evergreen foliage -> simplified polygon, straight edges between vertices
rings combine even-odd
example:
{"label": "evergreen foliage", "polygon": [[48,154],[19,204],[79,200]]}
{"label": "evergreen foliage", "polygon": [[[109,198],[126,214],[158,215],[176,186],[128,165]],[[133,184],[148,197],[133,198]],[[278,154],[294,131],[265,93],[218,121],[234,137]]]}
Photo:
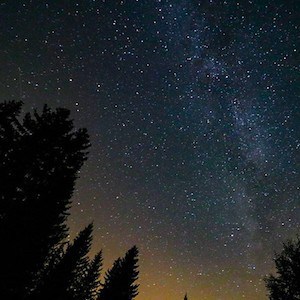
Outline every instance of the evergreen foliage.
{"label": "evergreen foliage", "polygon": [[269,300],[300,300],[300,239],[298,236],[296,240],[290,240],[283,245],[283,249],[281,253],[275,255],[275,263],[277,275],[270,275],[265,278],[266,286],[269,292]]}
{"label": "evergreen foliage", "polygon": [[138,250],[136,246],[134,246],[126,253],[124,258],[118,258],[114,263],[113,267],[106,273],[105,277],[105,281],[99,294],[98,300],[131,300],[135,298],[138,294],[138,285],[135,283],[138,278]]}
{"label": "evergreen foliage", "polygon": [[[41,114],[36,111],[32,114],[26,114],[21,118],[22,103],[13,101],[0,103],[0,234],[2,245],[2,252],[0,258],[1,271],[0,290],[0,298],[11,300],[51,300],[94,300],[99,297],[100,282],[99,278],[102,267],[102,252],[98,253],[91,261],[88,257],[88,253],[91,247],[93,226],[91,224],[81,231],[72,243],[66,242],[68,231],[66,222],[76,179],[79,171],[87,156],[87,149],[89,145],[89,139],[85,129],[75,130],[68,110],[59,108],[54,111],[45,106]],[[111,300],[133,299],[137,294],[138,287],[135,283],[138,277],[137,264],[138,249],[134,247],[126,253],[125,257],[116,261],[113,267],[106,275],[106,283],[102,289],[103,295],[107,294]]]}
{"label": "evergreen foliage", "polygon": [[2,245],[2,254],[0,258],[1,271],[3,275],[0,282],[0,297],[7,299],[22,299],[32,288],[32,284],[37,280],[36,276],[43,267],[49,256],[67,236],[66,220],[76,178],[81,167],[86,158],[89,142],[87,133],[85,129],[74,130],[73,121],[69,119],[70,112],[65,109],[59,108],[52,112],[46,105],[40,114],[36,111],[32,114],[27,114],[21,119],[22,102],[11,102],[0,103],[0,221],[0,234]]}
{"label": "evergreen foliage", "polygon": [[80,300],[92,300],[96,298],[100,285],[100,281],[99,277],[102,269],[102,252],[100,251],[94,258],[92,261],[90,261],[82,268],[80,276],[77,276],[77,280],[74,286],[74,298]]}
{"label": "evergreen foliage", "polygon": [[56,264],[48,273],[39,286],[37,290],[31,298],[34,299],[56,299],[60,300],[69,299],[76,299],[76,290],[75,288],[78,278],[83,275],[83,272],[88,261],[87,255],[91,247],[92,235],[92,224],[91,224],[81,231],[72,244],[69,244],[62,256]]}

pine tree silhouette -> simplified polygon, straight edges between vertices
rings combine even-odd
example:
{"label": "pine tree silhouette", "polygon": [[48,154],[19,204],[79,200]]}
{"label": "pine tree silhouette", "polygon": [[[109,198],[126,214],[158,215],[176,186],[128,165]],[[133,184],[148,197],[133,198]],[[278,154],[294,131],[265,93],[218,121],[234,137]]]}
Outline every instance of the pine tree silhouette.
{"label": "pine tree silhouette", "polygon": [[56,248],[67,237],[67,227],[65,223],[68,213],[70,202],[78,172],[86,158],[86,150],[89,146],[88,136],[86,130],[82,129],[75,131],[73,121],[69,119],[69,110],[59,108],[52,112],[46,105],[41,113],[26,114],[23,119],[20,117],[22,102],[6,102],[0,104],[0,231],[2,254],[0,258],[1,271],[0,294],[0,299],[22,299],[35,285],[36,278],[46,261],[50,260],[49,255],[54,253]]}
{"label": "pine tree silhouette", "polygon": [[135,298],[138,294],[138,285],[135,283],[138,278],[138,254],[138,250],[136,246],[134,246],[126,253],[124,258],[118,258],[114,263],[113,267],[106,273],[105,277],[105,281],[101,290],[99,294],[98,300],[131,300]]}
{"label": "pine tree silhouette", "polygon": [[300,237],[297,237],[296,241],[290,240],[283,244],[283,249],[281,253],[275,255],[275,260],[274,258],[277,274],[277,276],[271,275],[265,278],[266,286],[269,292],[269,300],[296,300],[300,299]]}
{"label": "pine tree silhouette", "polygon": [[100,251],[94,258],[92,261],[90,261],[82,268],[81,273],[77,272],[77,276],[76,281],[74,287],[74,295],[76,300],[93,300],[96,298],[100,284],[100,280],[99,279],[102,268],[102,252]]}
{"label": "pine tree silhouette", "polygon": [[68,246],[65,252],[54,266],[50,266],[50,270],[46,273],[47,275],[41,280],[43,280],[39,285],[38,289],[32,295],[29,299],[55,299],[59,300],[76,299],[86,299],[84,298],[80,298],[76,289],[78,281],[80,281],[80,276],[85,276],[84,272],[88,262],[87,255],[90,249],[92,240],[92,224],[91,224],[78,234],[73,243]]}
{"label": "pine tree silhouette", "polygon": [[22,102],[5,102],[0,105],[0,234],[2,245],[2,252],[0,258],[1,271],[0,290],[0,299],[19,300],[54,300],[94,300],[94,298],[116,300],[132,300],[138,293],[138,285],[134,283],[138,278],[138,250],[135,246],[128,251],[124,257],[116,260],[111,270],[106,273],[105,282],[99,294],[99,275],[102,265],[102,255],[100,251],[91,262],[87,256],[90,249],[92,240],[92,224],[86,227],[75,239],[73,243],[66,243],[68,230],[66,220],[71,202],[71,198],[79,170],[86,159],[89,142],[86,130],[74,130],[73,121],[69,119],[70,111],[60,108],[52,111],[46,105],[41,114],[36,112],[20,117],[22,106]]}
{"label": "pine tree silhouette", "polygon": [[187,294],[185,294],[184,299],[184,300],[188,300]]}
{"label": "pine tree silhouette", "polygon": [[109,299],[113,300],[118,299],[118,298],[120,294],[121,290],[118,290],[118,287],[120,287],[120,278],[122,275],[122,262],[121,258],[118,258],[114,263],[112,268],[106,272],[104,280],[105,280],[104,284],[103,284],[99,294],[98,300],[104,300]]}

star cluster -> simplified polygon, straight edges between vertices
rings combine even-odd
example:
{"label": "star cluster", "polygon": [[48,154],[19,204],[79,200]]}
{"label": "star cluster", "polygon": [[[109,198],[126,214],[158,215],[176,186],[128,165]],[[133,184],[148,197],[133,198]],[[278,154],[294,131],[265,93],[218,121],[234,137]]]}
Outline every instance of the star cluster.
{"label": "star cluster", "polygon": [[39,108],[45,103],[53,107],[62,106],[70,109],[78,127],[87,127],[91,137],[92,146],[87,164],[80,173],[69,223],[74,234],[93,219],[95,225],[94,242],[95,252],[99,247],[104,249],[104,257],[109,263],[135,243],[140,247],[141,255],[140,299],[179,299],[188,290],[191,299],[266,299],[263,278],[271,270],[273,249],[279,249],[282,241],[296,234],[300,226],[300,176],[299,55],[299,3],[295,1],[258,1],[134,0],[130,1],[86,0],[82,1],[1,1],[0,6],[0,51],[1,67],[0,94],[2,100],[23,99],[26,109]]}

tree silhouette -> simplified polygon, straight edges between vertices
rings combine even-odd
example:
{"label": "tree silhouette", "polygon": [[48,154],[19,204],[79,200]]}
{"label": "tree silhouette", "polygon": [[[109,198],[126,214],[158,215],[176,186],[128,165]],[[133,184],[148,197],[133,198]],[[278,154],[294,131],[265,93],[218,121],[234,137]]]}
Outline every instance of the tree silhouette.
{"label": "tree silhouette", "polygon": [[268,290],[269,294],[269,299],[274,300],[296,300],[300,299],[300,239],[299,237],[294,241],[290,240],[283,244],[283,249],[281,253],[275,255],[275,263],[277,275],[275,276],[270,274],[269,276],[265,278],[266,286]]}
{"label": "tree silhouette", "polygon": [[122,267],[121,258],[118,258],[114,263],[112,268],[106,272],[105,277],[105,281],[99,294],[98,300],[102,300],[111,299],[111,300],[118,299],[119,295],[121,291],[118,291],[117,288],[120,284],[120,280]]}
{"label": "tree silhouette", "polygon": [[185,294],[184,299],[184,300],[188,300],[187,294]]}
{"label": "tree silhouette", "polygon": [[94,258],[93,260],[88,262],[82,269],[80,273],[77,273],[77,279],[74,285],[74,298],[80,300],[93,300],[96,298],[100,284],[99,276],[102,269],[102,251],[100,251]]}
{"label": "tree silhouette", "polygon": [[82,231],[81,231],[72,244],[69,244],[66,250],[58,261],[54,266],[49,266],[50,269],[42,280],[37,289],[29,299],[56,299],[60,300],[69,299],[85,299],[83,296],[78,294],[76,288],[78,286],[77,282],[81,280],[85,276],[84,272],[88,261],[87,255],[91,247],[92,235],[92,223]]}
{"label": "tree silhouette", "polygon": [[106,273],[105,277],[105,281],[99,294],[98,300],[129,300],[133,299],[137,296],[138,292],[138,285],[135,283],[138,278],[138,264],[137,266],[138,258],[138,250],[136,246],[134,246],[126,253],[124,258],[118,258],[114,263],[113,267]]}
{"label": "tree silhouette", "polygon": [[45,106],[41,113],[26,114],[21,118],[22,102],[0,102],[0,228],[1,248],[2,252],[0,258],[1,273],[0,282],[0,299],[19,300],[92,300],[98,299],[123,300],[132,300],[138,293],[138,285],[134,283],[138,278],[138,250],[135,246],[128,251],[124,257],[116,260],[111,270],[106,273],[105,283],[99,293],[100,282],[99,277],[102,266],[102,254],[100,251],[91,261],[88,256],[92,240],[92,223],[81,231],[72,243],[67,242],[68,229],[66,223],[72,195],[79,170],[87,157],[87,149],[89,145],[89,139],[85,129],[75,130],[73,122],[69,117],[70,113],[67,109],[58,108],[54,111]]}
{"label": "tree silhouette", "polygon": [[74,130],[73,121],[69,119],[69,110],[59,108],[52,112],[46,105],[40,114],[36,111],[32,114],[27,114],[22,118],[20,117],[22,102],[12,102],[0,103],[0,234],[2,249],[2,254],[0,258],[1,271],[0,290],[0,299],[22,299],[32,288],[37,275],[54,250],[67,236],[67,227],[65,223],[76,178],[81,167],[86,158],[89,142],[87,133],[85,129]]}

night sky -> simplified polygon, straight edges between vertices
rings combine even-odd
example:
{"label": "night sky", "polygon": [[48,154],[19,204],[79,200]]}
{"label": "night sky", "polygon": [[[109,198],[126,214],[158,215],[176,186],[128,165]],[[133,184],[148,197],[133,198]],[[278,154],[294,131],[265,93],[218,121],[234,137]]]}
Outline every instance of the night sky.
{"label": "night sky", "polygon": [[282,241],[295,235],[300,229],[300,154],[299,43],[299,0],[276,1],[161,0],[1,1],[0,7],[0,100],[22,99],[25,104],[24,109],[40,108],[46,103],[52,107],[61,106],[70,109],[77,127],[86,127],[90,133],[92,145],[88,161],[80,173],[69,221],[73,235],[93,220],[95,226],[93,251],[103,248],[106,266],[136,243],[140,249],[140,294],[136,300],[169,300],[182,299],[186,291],[192,300],[205,299],[209,300],[266,299],[263,277],[272,270],[272,251],[280,249]]}

